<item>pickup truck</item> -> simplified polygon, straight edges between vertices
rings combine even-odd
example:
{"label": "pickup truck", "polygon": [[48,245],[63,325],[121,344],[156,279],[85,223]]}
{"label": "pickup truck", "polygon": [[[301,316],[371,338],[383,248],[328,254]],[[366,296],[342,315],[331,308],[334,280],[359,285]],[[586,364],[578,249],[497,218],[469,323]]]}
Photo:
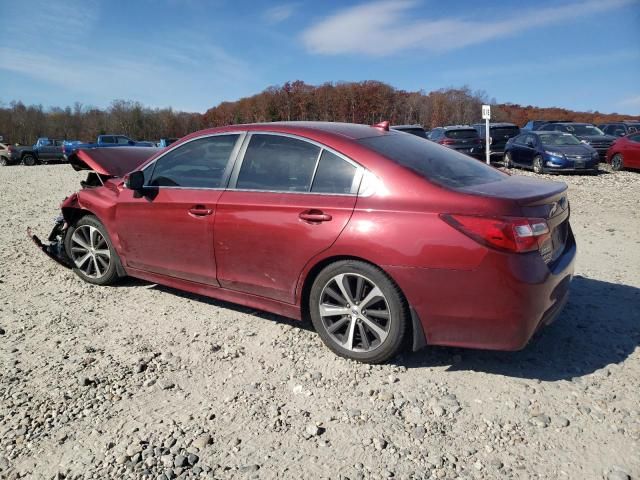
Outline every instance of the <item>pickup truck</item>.
{"label": "pickup truck", "polygon": [[63,151],[63,140],[50,139],[46,137],[40,137],[33,146],[16,146],[10,145],[7,147],[8,153],[7,164],[12,164],[21,163],[27,166],[32,166],[38,163],[46,164],[53,161],[60,161],[64,160]]}
{"label": "pickup truck", "polygon": [[70,145],[64,145],[63,152],[66,160],[75,150],[84,149],[90,149],[92,148],[132,146],[137,147],[155,147],[154,142],[139,141],[135,141],[124,135],[99,135],[96,142],[87,144],[83,143]]}

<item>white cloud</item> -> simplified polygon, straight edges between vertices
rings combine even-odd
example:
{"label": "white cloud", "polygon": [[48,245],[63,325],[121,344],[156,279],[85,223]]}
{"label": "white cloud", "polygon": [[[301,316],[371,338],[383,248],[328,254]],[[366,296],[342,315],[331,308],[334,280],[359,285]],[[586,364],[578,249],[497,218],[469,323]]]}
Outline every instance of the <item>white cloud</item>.
{"label": "white cloud", "polygon": [[295,4],[283,4],[272,7],[265,11],[264,16],[268,23],[272,23],[273,24],[282,22],[286,20],[292,16],[295,12],[297,5]]}
{"label": "white cloud", "polygon": [[409,49],[424,49],[438,51],[451,50],[518,33],[522,31],[570,21],[580,16],[591,15],[608,10],[613,10],[632,3],[637,0],[589,0],[577,3],[566,3],[552,7],[521,9],[516,14],[497,20],[489,21],[471,20],[451,17],[440,19],[415,18],[411,11],[416,5],[415,0],[403,0],[389,1],[385,0],[361,5],[341,10],[307,29],[302,35],[302,41],[310,52],[329,55],[346,54],[363,54],[373,56],[382,56]]}

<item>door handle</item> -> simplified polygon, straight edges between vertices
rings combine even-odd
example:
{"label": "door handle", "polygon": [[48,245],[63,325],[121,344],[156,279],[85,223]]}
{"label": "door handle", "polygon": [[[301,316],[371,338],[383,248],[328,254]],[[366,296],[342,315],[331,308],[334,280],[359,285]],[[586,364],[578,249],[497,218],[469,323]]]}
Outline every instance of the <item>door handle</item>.
{"label": "door handle", "polygon": [[188,211],[189,215],[197,217],[201,217],[211,215],[213,212],[213,210],[201,205],[197,205],[193,207],[191,207]]}
{"label": "door handle", "polygon": [[300,213],[299,218],[307,222],[315,223],[319,223],[333,220],[332,219],[332,215],[326,214],[320,210],[308,210]]}

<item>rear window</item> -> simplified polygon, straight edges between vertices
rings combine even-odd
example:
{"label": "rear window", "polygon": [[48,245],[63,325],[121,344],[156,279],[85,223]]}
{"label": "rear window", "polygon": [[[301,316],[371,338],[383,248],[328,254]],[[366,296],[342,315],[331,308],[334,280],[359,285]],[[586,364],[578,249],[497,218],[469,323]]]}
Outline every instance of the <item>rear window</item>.
{"label": "rear window", "polygon": [[492,137],[504,137],[506,136],[511,137],[515,137],[520,133],[519,128],[515,127],[492,127],[490,130]]}
{"label": "rear window", "polygon": [[447,138],[456,139],[478,138],[478,132],[474,129],[461,129],[459,130],[451,130],[445,131],[445,135]]}
{"label": "rear window", "polygon": [[507,175],[474,159],[453,150],[415,136],[395,134],[360,139],[359,143],[368,148],[409,169],[426,179],[443,186],[451,188],[458,188],[489,183],[503,180]]}

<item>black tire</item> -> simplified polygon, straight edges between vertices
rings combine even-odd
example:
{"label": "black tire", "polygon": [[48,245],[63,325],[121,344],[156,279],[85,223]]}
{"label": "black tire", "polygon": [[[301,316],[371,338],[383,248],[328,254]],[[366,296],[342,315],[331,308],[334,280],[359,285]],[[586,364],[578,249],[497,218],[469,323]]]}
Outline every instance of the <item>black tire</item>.
{"label": "black tire", "polygon": [[0,157],[0,166],[4,167],[9,165],[8,159],[7,158],[3,156],[4,157]]}
{"label": "black tire", "polygon": [[620,171],[624,169],[624,163],[623,156],[619,153],[618,153],[613,156],[611,160],[611,164],[612,170],[616,171]]}
{"label": "black tire", "polygon": [[[64,241],[65,251],[72,264],[74,265],[73,270],[80,278],[89,283],[97,285],[110,285],[116,282],[119,278],[118,271],[119,259],[106,230],[102,223],[94,215],[87,215],[82,217],[74,224],[68,228]],[[79,236],[83,236],[85,232],[93,232],[92,228],[98,231],[105,243],[97,241],[94,243],[92,233],[88,234],[91,239],[87,242],[94,248],[94,256],[89,258],[78,266],[78,262],[84,257],[81,245],[77,243],[77,238],[73,236],[77,231]],[[106,254],[99,254],[96,252],[105,252],[108,251],[108,266],[105,267],[105,262]],[[86,235],[82,238],[86,243],[88,239]]]}
{"label": "black tire", "polygon": [[514,166],[510,156],[510,154],[509,152],[505,152],[503,159],[503,166],[506,168],[511,168]]}
{"label": "black tire", "polygon": [[533,171],[538,174],[540,174],[544,173],[544,167],[543,160],[541,156],[536,156],[533,160]]}
{"label": "black tire", "polygon": [[[397,355],[403,347],[408,325],[408,309],[403,294],[395,283],[380,269],[365,262],[353,260],[344,260],[330,264],[321,271],[313,283],[309,297],[309,310],[314,328],[328,348],[340,356],[362,362],[375,364],[384,362]],[[371,300],[361,305],[362,310],[355,316],[350,313],[342,315],[321,315],[320,311],[321,299],[325,305],[323,297],[330,298],[326,292],[336,285],[334,277],[344,275],[349,286],[348,297],[357,298],[359,289],[361,299],[365,300],[376,286],[381,295],[374,295]],[[359,343],[360,347],[344,348],[350,340],[340,343],[337,337],[339,331],[330,334],[328,328],[342,322],[345,327],[344,335],[348,336],[348,329],[353,330],[351,347]],[[375,335],[367,326],[375,322],[376,327],[385,332],[384,338]],[[336,307],[345,310],[358,306],[357,300],[354,305],[337,303]],[[353,281],[359,284],[362,277],[363,287],[358,287]],[[327,327],[328,318],[336,319]],[[385,320],[378,316],[382,313],[387,316]],[[367,305],[372,307],[367,313]],[[367,341],[362,340],[362,333]],[[370,288],[367,292],[367,284]],[[376,304],[379,308],[373,308]]]}
{"label": "black tire", "polygon": [[28,166],[35,166],[36,164],[36,159],[33,155],[27,154],[29,155],[25,155],[22,160],[23,165]]}

